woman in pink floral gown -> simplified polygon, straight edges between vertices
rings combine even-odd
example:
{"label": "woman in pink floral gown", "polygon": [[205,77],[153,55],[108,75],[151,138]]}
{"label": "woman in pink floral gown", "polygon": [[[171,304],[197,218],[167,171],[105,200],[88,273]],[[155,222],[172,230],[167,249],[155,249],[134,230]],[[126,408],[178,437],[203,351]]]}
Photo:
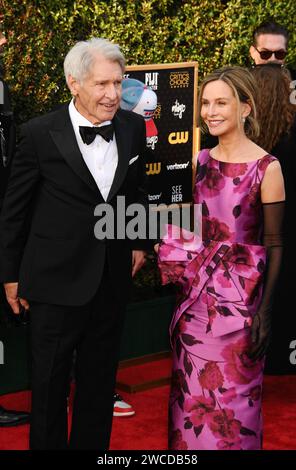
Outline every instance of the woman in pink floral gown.
{"label": "woman in pink floral gown", "polygon": [[206,125],[211,134],[218,136],[219,144],[214,149],[201,151],[198,156],[198,167],[194,193],[194,203],[202,206],[202,237],[194,233],[188,241],[188,234],[176,235],[177,228],[170,225],[158,249],[159,265],[163,283],[174,282],[180,286],[180,294],[170,329],[173,352],[173,371],[170,402],[169,448],[174,449],[213,450],[260,449],[262,444],[262,428],[261,405],[264,358],[270,334],[270,322],[269,315],[274,287],[280,266],[281,250],[280,230],[285,196],[281,168],[276,158],[268,154],[250,140],[258,131],[256,120],[254,80],[248,71],[239,67],[227,67],[216,71],[205,79],[201,87],[199,100],[202,126]]}

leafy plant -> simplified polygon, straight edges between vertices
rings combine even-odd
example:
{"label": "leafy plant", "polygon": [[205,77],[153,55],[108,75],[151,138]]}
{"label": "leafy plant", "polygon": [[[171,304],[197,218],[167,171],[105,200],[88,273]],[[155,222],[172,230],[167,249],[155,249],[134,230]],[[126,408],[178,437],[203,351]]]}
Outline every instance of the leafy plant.
{"label": "leafy plant", "polygon": [[[0,19],[6,32],[8,43],[4,57],[4,66],[12,94],[17,121],[22,122],[36,115],[49,111],[62,102],[68,101],[70,97],[63,74],[63,60],[70,47],[77,41],[95,36],[108,38],[120,45],[129,65],[197,61],[199,65],[199,79],[216,68],[229,63],[249,66],[249,48],[254,28],[263,21],[272,18],[290,30],[290,42],[287,60],[292,65],[296,63],[296,31],[294,25],[296,14],[296,0],[199,0],[111,0],[107,1],[87,0],[0,0]],[[150,297],[160,292],[160,285],[156,267],[155,259],[152,254],[145,267],[136,276],[133,297]]]}
{"label": "leafy plant", "polygon": [[228,1],[218,0],[152,0],[111,0],[107,1],[89,0],[21,0],[0,0],[3,26],[9,39],[4,58],[4,64],[7,79],[10,83],[17,119],[21,122],[41,113],[49,111],[59,103],[69,100],[69,95],[63,74],[63,60],[68,50],[76,41],[94,36],[106,37],[120,45],[127,59],[128,64],[166,63],[198,60],[200,77],[223,64],[247,64],[249,60],[248,51],[254,27],[264,20],[272,17],[290,30],[291,36],[288,59],[291,64],[296,63],[296,34],[294,26],[294,19],[296,15],[296,2],[292,0],[232,0]]}

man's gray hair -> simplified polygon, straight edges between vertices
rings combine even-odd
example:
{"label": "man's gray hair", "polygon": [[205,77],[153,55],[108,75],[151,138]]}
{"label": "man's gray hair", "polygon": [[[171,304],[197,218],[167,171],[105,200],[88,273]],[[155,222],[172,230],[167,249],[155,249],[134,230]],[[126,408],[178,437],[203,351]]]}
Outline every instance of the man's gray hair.
{"label": "man's gray hair", "polygon": [[111,42],[103,38],[92,38],[86,41],[79,41],[72,47],[66,56],[64,62],[64,72],[67,83],[69,75],[73,77],[78,81],[82,81],[89,73],[93,65],[95,58],[99,55],[110,61],[118,62],[123,72],[125,68],[125,59],[118,45]]}

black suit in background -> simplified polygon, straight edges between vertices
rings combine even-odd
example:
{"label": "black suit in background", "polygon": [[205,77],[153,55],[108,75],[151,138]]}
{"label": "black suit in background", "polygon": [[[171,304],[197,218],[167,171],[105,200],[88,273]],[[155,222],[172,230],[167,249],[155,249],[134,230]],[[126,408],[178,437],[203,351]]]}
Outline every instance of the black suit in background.
{"label": "black suit in background", "polygon": [[[15,148],[16,131],[10,99],[9,92],[7,85],[0,74],[0,85],[3,92],[3,102],[0,101],[0,158],[0,210],[1,208],[7,184],[11,162]],[[2,99],[2,92],[1,97]]]}
{"label": "black suit in background", "polygon": [[[97,205],[105,202],[80,153],[70,118],[67,104],[57,111],[32,120],[22,126],[19,146],[14,160],[1,218],[1,234],[2,282],[19,282],[19,296],[28,300],[30,304],[33,363],[32,388],[32,414],[30,444],[32,449],[52,449],[67,448],[67,425],[66,402],[68,379],[71,367],[73,350],[77,348],[76,379],[76,395],[74,403],[70,448],[93,449],[108,449],[113,407],[113,394],[121,331],[131,278],[131,255],[132,245],[129,240],[97,240],[94,235],[95,218],[94,210]],[[144,119],[136,114],[119,110],[113,120],[118,151],[118,164],[107,202],[113,207],[116,219],[116,196],[124,196],[126,205],[137,202],[146,204],[144,155],[146,146]],[[29,213],[31,217],[28,234],[24,229]],[[129,160],[138,156],[129,166]]]}
{"label": "black suit in background", "polygon": [[[8,88],[1,76],[1,66],[0,69],[0,150],[0,213],[5,193],[15,147],[16,130],[11,105]],[[15,426],[21,424],[29,423],[29,413],[21,411],[12,410],[8,410],[0,406],[0,427],[6,427]],[[10,307],[7,302],[2,283],[0,284],[0,326],[9,322],[11,318],[13,318]],[[1,259],[0,261],[0,272],[1,270]]]}
{"label": "black suit in background", "polygon": [[[16,130],[14,121],[9,92],[7,85],[1,76],[1,68],[0,70],[0,84],[1,90],[0,99],[0,213],[2,207],[4,196],[6,189],[13,156],[15,149]],[[10,317],[10,308],[6,301],[4,290],[1,283],[0,290],[0,324],[8,322],[8,317]]]}
{"label": "black suit in background", "polygon": [[290,342],[296,339],[296,323],[295,308],[293,305],[293,292],[295,288],[295,282],[296,278],[295,271],[296,261],[295,238],[295,231],[293,228],[293,221],[295,217],[296,197],[296,118],[294,124],[289,134],[282,137],[270,153],[279,159],[281,166],[285,183],[286,199],[283,229],[284,238],[283,255],[280,275],[278,281],[274,297],[274,304],[272,310],[272,336],[271,343],[266,358],[265,373],[270,374],[296,374],[296,366],[290,362],[290,355],[292,351],[290,348]]}

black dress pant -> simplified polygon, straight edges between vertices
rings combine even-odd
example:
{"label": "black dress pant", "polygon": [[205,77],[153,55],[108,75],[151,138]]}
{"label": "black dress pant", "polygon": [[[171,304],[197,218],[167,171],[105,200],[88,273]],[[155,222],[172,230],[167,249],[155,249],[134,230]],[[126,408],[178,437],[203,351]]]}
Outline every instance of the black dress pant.
{"label": "black dress pant", "polygon": [[[107,269],[105,269],[101,284],[94,298],[86,306],[62,306],[30,302],[31,321],[32,371],[32,410],[30,436],[30,449],[88,449],[105,450],[109,448],[113,411],[113,397],[119,353],[120,341],[124,317],[125,307],[114,294]],[[69,444],[67,444],[67,393],[74,349],[77,353],[75,371],[76,387],[73,408],[73,416]]]}

